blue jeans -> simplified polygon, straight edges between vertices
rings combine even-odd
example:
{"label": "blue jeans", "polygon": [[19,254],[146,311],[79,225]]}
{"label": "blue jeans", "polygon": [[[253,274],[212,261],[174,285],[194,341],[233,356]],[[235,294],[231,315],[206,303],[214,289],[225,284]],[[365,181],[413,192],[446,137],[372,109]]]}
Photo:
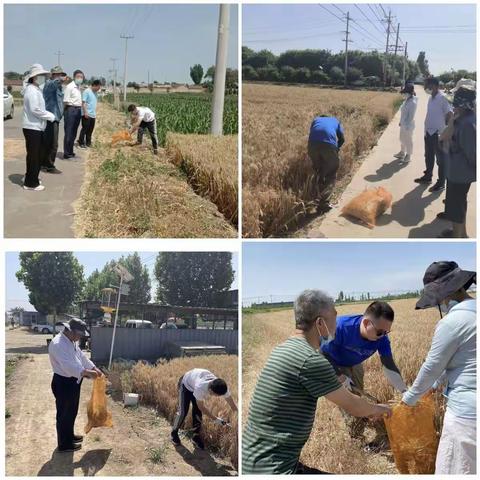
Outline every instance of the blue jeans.
{"label": "blue jeans", "polygon": [[64,156],[68,157],[74,154],[73,148],[81,118],[81,107],[67,107],[64,114]]}

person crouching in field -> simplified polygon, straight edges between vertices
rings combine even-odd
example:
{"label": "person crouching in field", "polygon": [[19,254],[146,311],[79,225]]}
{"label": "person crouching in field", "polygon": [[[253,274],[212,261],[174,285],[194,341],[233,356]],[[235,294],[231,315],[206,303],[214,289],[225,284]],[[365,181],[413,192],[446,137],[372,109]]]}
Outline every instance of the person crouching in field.
{"label": "person crouching in field", "polygon": [[409,406],[413,406],[427,393],[432,389],[442,389],[447,402],[442,431],[436,458],[435,474],[476,474],[476,300],[467,293],[471,285],[476,282],[476,272],[461,270],[456,262],[450,261],[433,262],[427,269],[423,278],[424,288],[423,294],[416,305],[416,309],[438,307],[445,315],[438,323],[434,333],[430,350],[412,386],[403,396],[402,401]]}
{"label": "person crouching in field", "polygon": [[334,338],[337,314],[333,299],[320,290],[304,290],[294,302],[294,312],[296,329],[292,336],[274,349],[260,374],[250,403],[247,424],[243,434],[242,456],[243,474],[280,474],[323,473],[318,470],[304,466],[299,461],[301,452],[311,433],[313,427],[318,399],[323,397],[354,416],[380,419],[385,415],[391,415],[391,409],[386,405],[373,404],[347,390],[340,382],[332,366],[319,350],[322,338]]}
{"label": "person crouching in field", "polygon": [[339,120],[334,117],[330,117],[326,115],[321,115],[313,119],[310,129],[308,144],[308,154],[316,173],[320,195],[318,202],[318,208],[319,212],[323,213],[331,209],[330,198],[334,189],[337,171],[339,167],[339,151],[345,140],[344,135],[344,131]]}
{"label": "person crouching in field", "polygon": [[141,145],[143,141],[144,130],[147,129],[151,137],[154,154],[158,154],[158,146],[157,127],[155,114],[149,107],[138,107],[134,104],[130,104],[128,107],[128,111],[131,115],[132,126],[129,132],[131,134],[137,132],[137,145]]}
{"label": "person crouching in field", "polygon": [[[383,372],[390,384],[398,391],[402,393],[406,391],[407,387],[394,361],[388,335],[391,331],[394,318],[394,311],[387,303],[376,301],[369,305],[364,314],[341,316],[337,318],[335,336],[331,341],[322,342],[321,351],[332,365],[344,385],[354,393],[361,395],[364,389],[364,372],[363,363],[378,351],[383,368]],[[367,421],[363,418],[354,418],[349,415],[344,416],[352,438],[362,438]]]}
{"label": "person crouching in field", "polygon": [[82,126],[78,140],[79,147],[84,148],[91,147],[93,131],[95,127],[97,100],[97,94],[101,87],[101,81],[97,79],[92,82],[91,87],[85,89],[82,95],[82,115],[81,124]]}
{"label": "person crouching in field", "polygon": [[401,116],[399,125],[400,127],[400,141],[401,147],[399,152],[394,156],[400,160],[401,164],[405,164],[410,161],[413,150],[413,134],[415,127],[415,115],[417,107],[417,100],[413,83],[406,83],[404,87],[400,93],[404,94],[406,96],[401,108]]}
{"label": "person crouching in field", "polygon": [[74,426],[79,406],[81,385],[84,378],[94,379],[104,374],[85,355],[77,344],[84,336],[88,336],[85,323],[80,320],[73,319],[65,323],[63,332],[57,334],[50,343],[48,348],[50,362],[54,373],[51,386],[56,402],[56,424],[58,448],[58,452],[71,452],[81,449],[81,444],[83,437],[74,433]]}
{"label": "person crouching in field", "polygon": [[173,428],[171,432],[171,440],[175,446],[180,446],[181,442],[178,434],[179,430],[183,425],[189,410],[190,403],[192,407],[192,412],[193,434],[192,441],[198,448],[203,449],[204,445],[200,435],[202,420],[204,414],[218,425],[224,426],[228,424],[227,420],[214,416],[206,406],[205,403],[208,397],[223,397],[229,406],[232,412],[237,412],[237,406],[232,398],[226,382],[222,379],[218,378],[208,370],[197,368],[187,372],[179,379],[178,386],[179,397],[178,404],[178,410],[173,424]]}

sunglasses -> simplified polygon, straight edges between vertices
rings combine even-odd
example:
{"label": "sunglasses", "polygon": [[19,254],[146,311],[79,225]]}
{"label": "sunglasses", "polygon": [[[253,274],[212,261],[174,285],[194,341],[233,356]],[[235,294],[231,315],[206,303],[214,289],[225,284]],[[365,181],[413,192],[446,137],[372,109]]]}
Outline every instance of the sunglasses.
{"label": "sunglasses", "polygon": [[377,328],[374,321],[370,319],[369,320],[370,322],[373,326],[377,337],[379,338],[385,336],[387,336],[390,332],[390,330],[386,330],[380,329]]}

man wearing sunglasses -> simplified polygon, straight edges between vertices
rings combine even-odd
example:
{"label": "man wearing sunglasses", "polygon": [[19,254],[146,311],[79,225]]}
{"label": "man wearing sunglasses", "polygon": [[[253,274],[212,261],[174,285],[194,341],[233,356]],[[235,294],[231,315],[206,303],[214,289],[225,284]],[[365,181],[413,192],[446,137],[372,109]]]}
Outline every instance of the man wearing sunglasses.
{"label": "man wearing sunglasses", "polygon": [[[407,387],[394,361],[388,335],[391,330],[394,318],[394,311],[387,303],[376,301],[369,305],[364,314],[339,316],[336,325],[335,335],[326,341],[322,342],[321,351],[334,368],[341,381],[357,395],[362,395],[364,387],[364,375],[363,362],[373,355],[378,351],[382,365],[384,374],[391,385],[400,392],[405,392]],[[365,419],[346,416],[346,421],[352,438],[362,438],[366,423]]]}

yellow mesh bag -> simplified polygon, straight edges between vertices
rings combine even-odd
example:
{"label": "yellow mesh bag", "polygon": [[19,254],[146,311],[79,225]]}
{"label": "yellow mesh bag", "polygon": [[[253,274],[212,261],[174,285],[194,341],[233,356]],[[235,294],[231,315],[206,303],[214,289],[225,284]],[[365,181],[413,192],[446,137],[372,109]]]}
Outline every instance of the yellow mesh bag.
{"label": "yellow mesh bag", "polygon": [[402,403],[394,405],[392,417],[384,419],[391,447],[397,468],[401,474],[433,474],[435,470],[435,462],[438,445],[438,438],[434,424],[435,406],[433,395],[429,394],[423,398],[416,406],[410,407]]}
{"label": "yellow mesh bag", "polygon": [[131,136],[128,130],[122,130],[117,132],[116,132],[112,135],[111,140],[111,144],[112,146],[120,142],[125,141],[132,141]]}
{"label": "yellow mesh bag", "polygon": [[99,427],[113,427],[112,414],[107,409],[106,382],[106,376],[95,378],[93,385],[92,394],[87,406],[87,410],[88,422],[85,428],[85,433],[88,433],[92,428]]}

